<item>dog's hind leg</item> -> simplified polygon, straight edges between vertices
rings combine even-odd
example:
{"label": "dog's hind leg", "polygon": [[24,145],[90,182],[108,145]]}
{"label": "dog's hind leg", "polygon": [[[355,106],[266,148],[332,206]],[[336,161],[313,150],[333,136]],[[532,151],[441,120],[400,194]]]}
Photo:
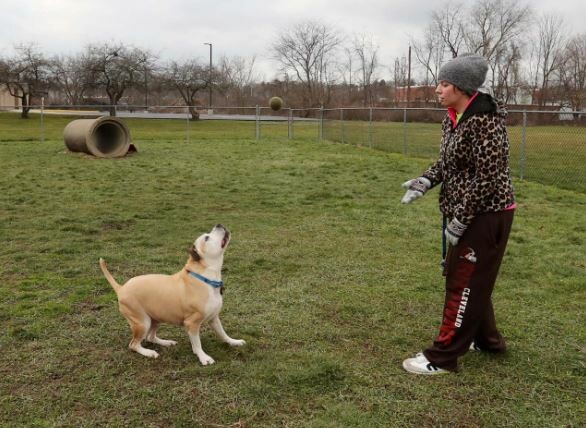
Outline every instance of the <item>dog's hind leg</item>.
{"label": "dog's hind leg", "polygon": [[151,326],[147,336],[147,340],[152,343],[167,347],[172,346],[177,344],[177,342],[172,340],[165,340],[158,337],[157,336],[157,331],[159,324],[159,322],[151,319]]}
{"label": "dog's hind leg", "polygon": [[160,355],[155,351],[142,347],[142,342],[146,337],[151,327],[151,319],[147,314],[132,310],[131,307],[123,302],[120,302],[119,307],[120,311],[126,318],[131,328],[133,337],[129,344],[129,348],[142,355],[151,358],[156,358]]}
{"label": "dog's hind leg", "polygon": [[202,365],[210,365],[215,363],[214,359],[205,353],[202,348],[201,344],[200,335],[200,329],[203,318],[200,314],[196,314],[191,317],[185,320],[184,324],[190,339],[192,345],[192,349],[199,359]]}
{"label": "dog's hind leg", "polygon": [[145,339],[150,328],[151,319],[145,314],[143,323],[135,323],[131,325],[131,327],[133,334],[133,338],[129,344],[129,348],[135,351],[144,356],[151,358],[156,358],[160,355],[156,351],[148,349],[142,347],[142,341]]}
{"label": "dog's hind leg", "polygon": [[232,346],[242,346],[247,343],[243,340],[237,340],[232,338],[227,335],[224,329],[218,315],[210,321],[210,325],[215,332],[222,341],[227,343]]}

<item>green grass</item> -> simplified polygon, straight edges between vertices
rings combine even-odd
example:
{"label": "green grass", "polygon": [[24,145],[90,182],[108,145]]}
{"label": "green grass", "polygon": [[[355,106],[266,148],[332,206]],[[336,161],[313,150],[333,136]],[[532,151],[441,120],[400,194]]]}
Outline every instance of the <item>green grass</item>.
{"label": "green grass", "polygon": [[[153,140],[162,141],[181,141],[188,142],[192,140],[224,139],[239,140],[256,138],[256,125],[254,121],[234,121],[214,120],[190,121],[182,119],[144,119],[132,118],[124,120],[130,128],[133,140],[140,142]],[[29,120],[19,120],[19,114],[10,112],[0,112],[0,141],[26,141],[63,140],[63,130],[68,123],[80,117],[95,117],[93,116],[69,116],[53,114],[45,115],[41,122],[41,114],[31,112]],[[288,138],[288,128],[286,120],[279,122],[263,122],[260,131],[261,138]],[[298,138],[313,138],[317,140],[318,134],[318,122],[296,122],[293,128],[293,137]]]}
{"label": "green grass", "polygon": [[[513,177],[586,193],[586,182],[584,168],[586,161],[586,126],[527,126],[524,138],[522,126],[508,126],[511,145],[511,169]],[[439,123],[402,123],[402,115],[400,111],[384,112],[370,127],[367,118],[357,117],[364,120],[341,121],[334,118],[339,116],[339,111],[330,111],[325,117],[323,139],[368,147],[388,152],[398,153],[430,160],[435,159],[439,150],[440,134],[439,124],[444,112],[430,111],[428,119]],[[187,142],[214,139],[244,140],[256,138],[256,125],[254,121],[236,121],[210,120],[195,122],[180,119],[172,120],[125,119],[132,131],[133,138],[137,141],[182,141]],[[46,115],[41,124],[41,115],[33,113],[30,120],[19,120],[17,113],[0,112],[0,141],[27,141],[58,140],[63,138],[63,129],[74,117],[70,116]],[[295,121],[291,128],[291,139],[308,139],[318,141],[320,132],[318,121],[309,122]],[[287,122],[262,122],[259,130],[261,139],[281,138],[286,140],[289,132]]]}
{"label": "green grass", "polygon": [[[586,127],[574,126],[528,126],[526,130],[524,151],[525,155],[523,160],[523,131],[521,126],[508,126],[511,149],[511,172],[516,177],[586,193],[586,182],[584,168],[586,164]],[[432,159],[437,157],[440,141],[440,126],[436,123],[373,122],[371,129],[366,121],[346,121],[328,120],[325,129],[325,139],[370,147],[385,151]]]}
{"label": "green grass", "polygon": [[[516,180],[519,206],[508,249],[493,298],[499,324],[509,344],[508,354],[495,358],[475,352],[462,358],[462,373],[440,377],[418,377],[404,373],[400,362],[429,344],[440,325],[444,283],[439,271],[440,237],[436,190],[412,206],[400,205],[401,183],[426,168],[426,160],[307,138],[213,138],[214,131],[231,135],[241,124],[212,122],[195,124],[187,144],[184,131],[167,128],[167,121],[130,124],[139,153],[122,159],[104,160],[67,152],[59,136],[40,142],[18,140],[20,125],[2,124],[0,192],[0,322],[0,420],[7,426],[233,426],[357,427],[372,426],[583,426],[586,421],[585,290],[586,194]],[[171,273],[182,267],[193,239],[219,222],[230,228],[234,235],[225,260],[226,293],[222,319],[229,335],[247,340],[247,346],[238,350],[219,343],[208,328],[202,332],[203,347],[218,363],[209,367],[200,366],[181,327],[163,326],[160,336],[180,342],[174,349],[159,349],[161,357],[152,361],[126,349],[131,331],[118,311],[114,293],[98,269],[98,257],[105,257],[118,281],[147,272]],[[56,134],[61,131],[63,123],[45,124]]]}

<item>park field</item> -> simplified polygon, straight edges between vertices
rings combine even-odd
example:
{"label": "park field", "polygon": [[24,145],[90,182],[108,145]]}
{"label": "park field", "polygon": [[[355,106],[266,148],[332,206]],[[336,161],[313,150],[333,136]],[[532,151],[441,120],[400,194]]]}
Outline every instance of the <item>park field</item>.
{"label": "park field", "polygon": [[[274,122],[262,121],[257,129],[254,121],[207,120],[198,122],[178,119],[123,119],[131,126],[133,137],[138,141],[154,140],[173,141],[182,140],[186,142],[214,139],[240,140],[245,139],[304,139],[318,141],[325,140],[373,148],[378,150],[426,159],[428,163],[436,157],[439,150],[440,134],[440,123],[401,122],[403,116],[394,111],[370,123],[366,120],[331,120],[332,112],[325,119],[321,131],[319,120],[309,121],[294,121],[289,129],[286,121]],[[582,126],[553,126],[508,126],[511,149],[511,169],[513,177],[586,193],[586,180],[584,170],[586,163],[586,127]],[[19,120],[17,113],[0,113],[0,141],[38,141],[63,139],[63,128],[74,117],[49,114],[42,119],[38,113],[32,113],[29,120]],[[443,113],[431,110],[429,119],[441,121]]]}
{"label": "park field", "polygon": [[[586,310],[586,258],[586,193],[515,179],[518,211],[493,299],[497,320],[509,346],[507,354],[495,357],[476,352],[461,358],[461,373],[422,378],[405,372],[400,363],[432,342],[441,322],[443,279],[440,272],[441,238],[436,189],[411,206],[400,205],[401,183],[429,165],[429,158],[386,152],[359,145],[317,141],[314,123],[295,128],[295,139],[287,139],[286,125],[262,125],[262,138],[256,141],[254,123],[203,121],[197,123],[135,120],[128,122],[139,152],[121,159],[97,159],[65,150],[61,131],[70,118],[46,118],[40,142],[38,118],[26,121],[0,114],[0,278],[0,350],[0,423],[5,426],[375,427],[514,427],[584,426],[586,422]],[[173,349],[147,344],[162,355],[153,361],[127,349],[131,331],[118,310],[115,294],[100,272],[97,259],[104,257],[119,283],[142,273],[172,273],[183,267],[190,242],[219,222],[234,233],[225,257],[223,325],[230,336],[247,341],[245,348],[232,348],[219,342],[208,327],[202,330],[202,348],[217,361],[214,366],[201,367],[182,328],[163,325],[159,336],[179,342]]]}
{"label": "park field", "polygon": [[[514,177],[556,186],[571,190],[576,190],[586,193],[586,175],[584,168],[586,164],[586,127],[574,126],[527,126],[523,137],[523,126],[508,126],[510,145],[510,159],[511,171]],[[393,122],[372,122],[372,126],[366,121],[343,121],[331,120],[326,122],[324,139],[375,148],[380,150],[431,159],[435,158],[439,150],[441,132],[439,123]]]}

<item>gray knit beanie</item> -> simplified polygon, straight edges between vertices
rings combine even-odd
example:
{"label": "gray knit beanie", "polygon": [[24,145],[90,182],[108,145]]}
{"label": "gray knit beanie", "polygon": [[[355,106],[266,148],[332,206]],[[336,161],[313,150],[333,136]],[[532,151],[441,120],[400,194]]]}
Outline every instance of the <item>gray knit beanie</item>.
{"label": "gray knit beanie", "polygon": [[468,92],[472,92],[477,91],[485,81],[488,69],[488,62],[484,57],[474,54],[467,53],[459,56],[449,61],[441,67],[438,76],[438,81],[446,81],[456,86],[462,90]]}

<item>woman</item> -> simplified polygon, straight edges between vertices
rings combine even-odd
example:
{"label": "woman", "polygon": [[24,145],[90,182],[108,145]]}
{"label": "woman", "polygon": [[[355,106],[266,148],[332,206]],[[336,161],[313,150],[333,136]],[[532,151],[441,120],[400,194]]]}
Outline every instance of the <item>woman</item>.
{"label": "woman", "polygon": [[449,244],[445,262],[446,290],[442,324],[438,335],[431,346],[415,356],[404,361],[402,366],[409,372],[419,374],[437,374],[458,371],[458,358],[470,349],[499,353],[506,350],[505,342],[496,325],[491,297],[512,224],[515,203],[509,168],[509,144],[505,122],[506,112],[503,105],[478,89],[484,82],[488,68],[487,61],[482,56],[466,54],[453,59],[441,67],[438,77],[439,84],[436,89],[439,101],[449,110],[442,124],[442,139],[439,158],[422,176],[402,184],[407,190],[401,202],[410,203],[424,195],[426,191],[441,183],[440,208],[447,223],[444,233]]}

